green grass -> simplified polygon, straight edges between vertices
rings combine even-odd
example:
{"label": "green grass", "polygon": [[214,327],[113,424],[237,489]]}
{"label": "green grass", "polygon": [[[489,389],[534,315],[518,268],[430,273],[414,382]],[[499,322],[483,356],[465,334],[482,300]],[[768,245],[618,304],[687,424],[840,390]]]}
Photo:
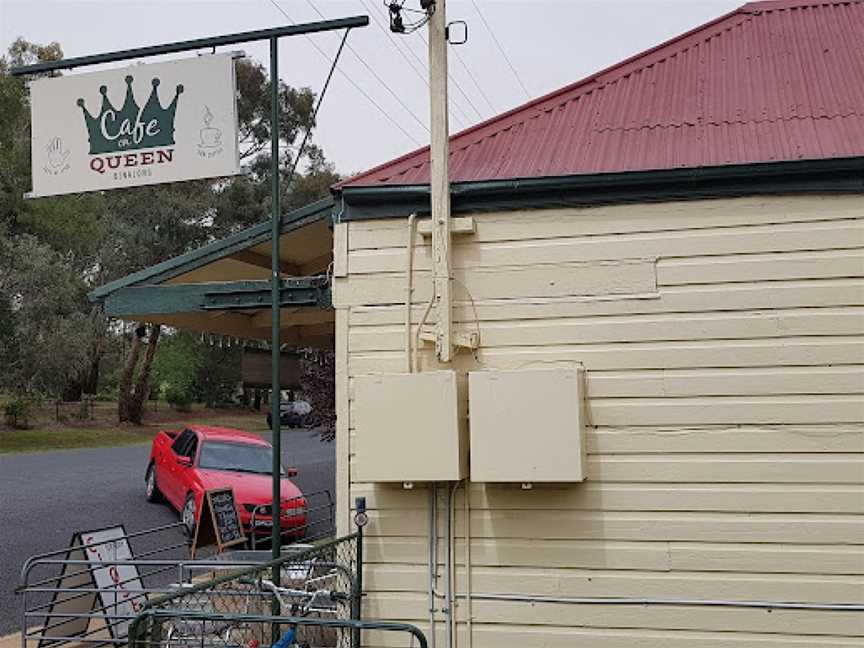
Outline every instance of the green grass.
{"label": "green grass", "polygon": [[116,410],[116,403],[107,407],[97,408],[97,419],[101,414],[99,410],[105,410],[104,419],[78,425],[63,425],[50,420],[50,413],[41,417],[45,422],[40,422],[33,429],[19,430],[0,427],[0,454],[99,447],[122,446],[149,443],[160,429],[176,429],[191,425],[208,425],[234,428],[259,433],[268,432],[264,413],[241,413],[236,410],[220,411],[197,407],[188,412],[179,412],[160,408],[158,414],[148,410],[143,426],[122,427],[113,422]]}
{"label": "green grass", "polygon": [[51,428],[45,429],[17,430],[0,430],[0,454],[110,446],[120,446],[149,443],[157,432],[158,428],[137,428],[133,430],[94,428]]}
{"label": "green grass", "polygon": [[241,416],[233,415],[219,416],[218,412],[212,410],[208,412],[191,412],[189,417],[178,421],[178,425],[206,425],[240,429],[246,431],[260,433],[264,433],[269,432],[264,413],[259,413]]}

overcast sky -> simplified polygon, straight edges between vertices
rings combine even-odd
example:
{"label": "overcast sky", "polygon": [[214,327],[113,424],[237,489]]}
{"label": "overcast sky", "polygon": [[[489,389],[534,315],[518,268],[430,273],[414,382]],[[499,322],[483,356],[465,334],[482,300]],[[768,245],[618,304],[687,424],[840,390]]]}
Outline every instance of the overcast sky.
{"label": "overcast sky", "polygon": [[[67,57],[322,19],[315,9],[328,18],[367,14],[373,18],[368,28],[353,31],[335,76],[322,107],[315,139],[343,175],[358,172],[428,144],[428,90],[422,79],[426,74],[425,30],[409,35],[394,35],[386,31],[386,10],[379,0],[0,0],[0,46],[4,51],[18,35],[35,42],[59,41]],[[469,27],[468,43],[450,48],[451,133],[568,84],[745,4],[740,0],[447,0],[448,21],[465,20]],[[315,45],[332,58],[341,37],[335,34],[320,34],[309,37],[293,37],[280,40],[280,74],[285,83],[320,90],[330,64]],[[266,63],[266,43],[242,46],[246,54]],[[508,68],[486,24],[507,54],[519,78]],[[419,0],[406,0],[406,6],[419,7]],[[347,76],[372,98],[364,97]]]}

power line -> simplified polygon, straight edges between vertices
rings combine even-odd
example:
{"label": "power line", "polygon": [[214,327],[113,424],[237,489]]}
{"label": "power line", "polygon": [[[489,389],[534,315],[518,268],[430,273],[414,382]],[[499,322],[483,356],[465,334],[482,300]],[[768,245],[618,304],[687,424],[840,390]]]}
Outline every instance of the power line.
{"label": "power line", "polygon": [[[337,68],[337,64],[347,41],[350,29],[346,29],[341,40],[340,44],[332,63],[321,91],[319,95],[308,125],[305,131],[303,138],[295,156],[289,173],[287,177],[287,184],[291,182],[293,178],[312,131],[313,126],[316,122],[317,116],[323,103],[324,98],[329,87],[334,73]],[[271,128],[276,128],[276,125],[271,125]]]}
{"label": "power line", "polygon": [[[477,115],[482,120],[483,116],[476,106],[471,100],[465,91],[454,76],[448,71],[448,77]],[[428,66],[414,51],[408,44],[406,48],[410,54],[414,57],[425,71],[428,71]],[[463,120],[466,125],[471,122],[472,118],[468,117],[467,112],[458,105],[454,97],[453,104],[454,107],[460,110],[464,118]],[[389,23],[389,13],[383,5],[379,5],[379,10],[384,11]],[[428,48],[428,43],[421,32],[419,35],[424,44]],[[385,28],[385,31],[391,39],[391,41],[395,40],[390,35],[390,30]],[[366,5],[366,0],[360,0],[364,5],[368,9],[368,5]],[[463,66],[466,64],[459,59]],[[457,57],[459,56],[457,51],[456,53]]]}
{"label": "power line", "polygon": [[498,111],[492,103],[482,88],[472,72],[459,53],[457,48],[452,49],[458,61],[462,66],[492,112],[494,116]]}
{"label": "power line", "polygon": [[[386,118],[411,141],[418,147],[423,145],[415,137],[402,126],[379,104],[356,82],[346,73],[339,67],[340,74],[377,109]],[[333,59],[307,34],[303,34],[307,41],[315,48],[317,52],[327,60],[332,63]],[[278,3],[274,0],[268,0],[291,24],[297,24]]]}
{"label": "power line", "polygon": [[[428,76],[425,72],[421,61],[421,68],[419,71],[398,45],[396,41],[393,37],[389,29],[381,24],[375,16],[373,11],[366,2],[366,0],[360,0],[365,10],[368,11],[373,22],[383,31],[390,41],[393,46],[415,73],[424,83],[428,87],[429,85]],[[461,114],[458,116],[463,125],[467,125],[469,119],[457,104],[454,103],[454,108],[459,109]]]}
{"label": "power line", "polygon": [[[349,43],[347,47],[354,55],[367,69],[373,76],[393,97],[402,107],[405,111],[409,113],[414,119],[426,132],[431,134],[429,127],[405,104],[399,96],[378,74]],[[327,20],[323,13],[322,14],[311,0],[306,0],[307,4],[323,19]]]}
{"label": "power line", "polygon": [[517,71],[504,50],[494,32],[486,20],[477,3],[476,0],[471,0],[474,7],[487,30],[491,36],[501,54],[513,73],[525,94],[529,100],[531,96]]}
{"label": "power line", "polygon": [[[480,112],[459,83],[448,70],[447,77],[458,90],[475,112],[480,120],[484,119],[482,113]],[[420,37],[425,46],[428,48],[428,42],[421,32]]]}

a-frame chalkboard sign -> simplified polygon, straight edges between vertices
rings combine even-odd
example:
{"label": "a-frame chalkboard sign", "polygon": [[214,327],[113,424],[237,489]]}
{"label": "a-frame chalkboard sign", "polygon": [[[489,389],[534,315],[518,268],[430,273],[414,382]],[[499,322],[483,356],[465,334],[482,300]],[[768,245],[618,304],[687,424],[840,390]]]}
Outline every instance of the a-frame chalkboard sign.
{"label": "a-frame chalkboard sign", "polygon": [[102,529],[74,532],[64,563],[55,585],[56,589],[48,606],[47,617],[51,623],[41,630],[44,638],[40,638],[38,648],[61,645],[64,641],[52,637],[82,637],[81,644],[85,644],[90,620],[96,616],[103,617],[112,639],[104,641],[109,645],[112,641],[125,643],[131,619],[141,611],[147,602],[147,595],[143,586],[137,564],[133,564],[134,557],[125,528],[120,525]]}
{"label": "a-frame chalkboard sign", "polygon": [[197,550],[205,546],[216,545],[218,552],[222,552],[225,548],[246,542],[246,538],[244,534],[232,488],[220,488],[206,491],[202,499],[201,510],[196,528],[191,550],[191,555],[193,559]]}

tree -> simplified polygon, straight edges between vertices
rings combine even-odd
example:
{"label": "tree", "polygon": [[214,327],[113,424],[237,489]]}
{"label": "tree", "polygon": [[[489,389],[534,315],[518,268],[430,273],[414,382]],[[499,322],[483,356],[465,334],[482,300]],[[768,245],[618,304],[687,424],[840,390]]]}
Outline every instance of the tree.
{"label": "tree", "polygon": [[307,349],[301,356],[301,366],[300,383],[304,396],[312,407],[309,417],[309,422],[314,426],[319,427],[322,440],[331,441],[335,438],[336,415],[335,406],[335,356],[332,352]]}
{"label": "tree", "polygon": [[155,360],[154,367],[154,378],[159,388],[161,394],[168,402],[177,407],[183,409],[187,407],[193,402],[195,394],[195,384],[202,362],[201,352],[192,334],[187,332],[179,332],[169,336],[161,346]]}
{"label": "tree", "polygon": [[198,340],[198,345],[200,356],[200,363],[195,380],[195,390],[197,397],[209,407],[213,407],[220,404],[230,402],[241,380],[240,363],[241,347],[237,345],[228,346],[211,345]]}
{"label": "tree", "polygon": [[[71,397],[98,392],[105,349],[114,349],[112,360],[118,368],[119,418],[133,420],[141,417],[162,327],[145,325],[144,337],[134,336],[124,361],[114,359],[121,331],[85,296],[93,287],[142,269],[270,216],[270,192],[269,188],[270,84],[261,65],[251,60],[238,60],[237,73],[242,158],[248,174],[235,177],[30,200],[22,199],[30,187],[30,129],[29,98],[22,79],[8,76],[10,66],[63,58],[59,43],[35,44],[19,39],[0,60],[0,249],[0,279],[19,274],[15,282],[5,281],[0,286],[0,360],[20,368],[26,388]],[[288,175],[304,132],[313,127],[314,93],[307,88],[295,89],[280,83],[280,172]],[[319,148],[310,143],[306,148],[299,174],[283,184],[283,204],[288,210],[324,195],[337,176]],[[42,352],[27,355],[35,345],[21,345],[33,334]],[[201,386],[215,400],[220,386]],[[33,289],[34,285],[44,287],[43,294]]]}
{"label": "tree", "polygon": [[91,321],[79,308],[84,298],[85,284],[70,267],[66,257],[29,234],[0,239],[0,287],[2,330],[0,334],[0,355],[4,360],[4,369],[0,374],[0,381],[7,391],[25,394],[60,394],[67,381],[77,379],[86,367],[88,339],[91,333]]}
{"label": "tree", "polygon": [[118,422],[130,422],[141,425],[143,418],[144,405],[149,396],[150,388],[150,377],[151,369],[161,331],[161,326],[157,324],[152,326],[143,360],[139,363],[142,345],[147,334],[147,326],[142,323],[135,327],[130,351],[127,356],[121,376],[118,392]]}
{"label": "tree", "polygon": [[[9,67],[63,58],[59,44],[40,45],[17,39],[9,49],[8,56],[0,58],[0,166],[0,229],[5,246],[0,263],[0,276],[7,276],[6,294],[0,294],[0,310],[7,314],[3,339],[6,366],[20,367],[12,391],[47,391],[54,395],[69,395],[69,385],[73,386],[72,396],[80,397],[81,389],[92,369],[82,368],[80,349],[94,349],[85,339],[98,331],[99,318],[86,300],[87,274],[93,266],[104,232],[102,197],[98,193],[24,201],[24,193],[30,189],[30,133],[28,96],[23,80],[8,75]],[[34,356],[28,352],[35,343],[42,353]]]}

